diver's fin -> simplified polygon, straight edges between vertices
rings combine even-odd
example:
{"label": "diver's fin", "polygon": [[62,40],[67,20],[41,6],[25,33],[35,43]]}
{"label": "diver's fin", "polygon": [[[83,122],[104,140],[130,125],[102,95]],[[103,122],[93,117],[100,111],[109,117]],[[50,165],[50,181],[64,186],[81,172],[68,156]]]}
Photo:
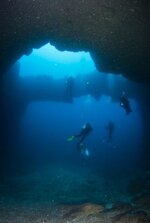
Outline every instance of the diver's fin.
{"label": "diver's fin", "polygon": [[73,141],[75,137],[76,136],[71,135],[73,136],[68,137],[67,140],[69,142]]}

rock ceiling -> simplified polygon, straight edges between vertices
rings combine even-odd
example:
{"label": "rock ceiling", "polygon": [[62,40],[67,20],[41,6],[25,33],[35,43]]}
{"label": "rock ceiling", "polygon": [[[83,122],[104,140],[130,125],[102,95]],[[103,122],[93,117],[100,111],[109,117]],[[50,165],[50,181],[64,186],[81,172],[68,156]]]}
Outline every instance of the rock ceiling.
{"label": "rock ceiling", "polygon": [[90,52],[95,62],[97,67],[100,71],[118,74],[122,74],[129,79],[142,82],[150,82],[150,4],[148,0],[63,0],[2,0],[0,3],[0,16],[1,20],[0,25],[0,65],[1,75],[5,71],[18,59],[24,54],[29,54],[33,48],[38,48],[48,42],[54,45],[60,50],[71,50],[75,51],[84,50]]}

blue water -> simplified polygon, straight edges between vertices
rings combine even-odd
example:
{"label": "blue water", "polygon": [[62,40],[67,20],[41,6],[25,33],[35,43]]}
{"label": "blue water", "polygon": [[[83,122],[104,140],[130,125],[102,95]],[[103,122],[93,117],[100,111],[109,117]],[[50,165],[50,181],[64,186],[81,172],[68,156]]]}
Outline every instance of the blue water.
{"label": "blue water", "polygon": [[[19,107],[21,114],[19,121],[19,133],[17,137],[17,147],[20,159],[20,170],[18,167],[19,177],[10,179],[14,189],[10,194],[11,203],[22,202],[32,206],[33,202],[37,204],[37,199],[35,194],[38,194],[38,202],[43,204],[48,202],[65,203],[79,203],[90,202],[110,204],[119,201],[130,201],[126,188],[131,179],[139,175],[138,170],[139,161],[142,153],[143,121],[140,111],[138,102],[132,93],[132,83],[121,76],[123,75],[103,74],[97,70],[89,52],[61,52],[48,44],[38,50],[33,50],[32,54],[28,56],[23,56],[19,61],[20,66],[18,79],[14,79],[14,85],[12,88],[17,102],[18,99],[18,104],[25,107]],[[65,87],[63,79],[72,76],[76,82],[80,80],[80,84],[76,85],[76,94],[72,96],[71,101],[60,100],[54,101],[48,100],[47,93],[58,90],[59,94]],[[80,153],[77,149],[78,138],[69,143],[67,140],[71,135],[79,134],[82,127],[87,122],[91,124],[93,130],[84,141],[85,153]],[[119,99],[123,91],[128,97],[133,111],[127,116],[124,109],[120,107]],[[112,142],[108,138],[108,132],[106,127],[109,121],[113,122],[115,127],[112,136]],[[87,86],[91,86],[93,82],[97,88],[100,92],[99,97],[92,96]],[[86,76],[95,72],[102,77],[101,81],[94,83],[91,75],[86,83]],[[55,81],[56,89],[49,88],[49,83],[46,78],[42,80],[41,76],[52,77]],[[5,193],[7,204],[9,186]],[[21,94],[16,93],[21,85]],[[19,192],[16,191],[16,184]],[[86,86],[86,91],[81,90],[85,88]]]}
{"label": "blue water", "polygon": [[[69,143],[67,141],[68,136],[79,133],[83,125],[88,122],[93,126],[93,133],[87,137],[84,143],[90,154],[89,158],[90,162],[90,165],[97,165],[103,168],[117,169],[122,167],[127,168],[136,166],[141,153],[142,127],[142,120],[140,112],[138,109],[138,102],[134,99],[130,97],[130,101],[133,112],[127,116],[124,110],[119,106],[119,102],[111,102],[111,96],[103,95],[99,100],[95,100],[92,96],[88,95],[73,99],[75,100],[70,104],[60,102],[42,101],[36,102],[34,101],[29,104],[25,114],[22,118],[21,132],[23,145],[31,150],[36,150],[44,152],[45,150],[56,158],[69,160],[69,156],[73,159],[82,161],[86,158],[77,152],[76,147],[77,140]],[[59,51],[49,44],[48,44],[38,50],[33,50],[32,54],[28,57],[26,56],[20,59],[20,76],[25,78],[30,75],[37,76],[43,74],[49,75],[56,78],[62,78],[69,74],[75,77],[79,74],[85,76],[96,69],[93,61],[89,53],[81,52],[61,52]],[[119,80],[121,77],[108,74],[107,84],[111,91],[115,91],[115,82]],[[106,126],[109,121],[113,121],[115,125],[112,143],[108,142],[108,133],[106,129]],[[122,77],[122,81],[126,82],[126,80]]]}
{"label": "blue water", "polygon": [[60,78],[66,76],[71,76],[75,77],[78,74],[82,74],[84,75],[89,72],[96,70],[95,65],[89,53],[87,52],[76,52],[78,53],[73,52],[63,51],[64,52],[59,51],[53,46],[49,44],[48,44],[38,49],[34,49],[30,56],[23,56],[19,61],[21,66],[20,67],[20,76],[23,77],[30,76],[34,75],[35,76],[43,74],[49,75],[52,77],[56,78]]}
{"label": "blue water", "polygon": [[[24,144],[27,148],[41,150],[43,153],[45,149],[57,154],[56,156],[66,157],[65,156],[75,157],[80,160],[81,158],[75,146],[78,140],[71,142],[67,142],[68,136],[79,133],[83,125],[88,122],[93,126],[93,131],[85,141],[85,145],[90,152],[90,160],[94,162],[96,161],[101,166],[103,165],[112,168],[113,165],[118,168],[123,165],[128,168],[131,165],[135,165],[141,153],[140,149],[142,132],[142,121],[138,110],[137,103],[131,99],[131,102],[134,112],[127,117],[124,111],[117,103],[113,103],[110,101],[108,96],[103,96],[98,102],[89,96],[86,96],[75,100],[73,104],[58,103],[52,102],[34,102],[29,105],[25,115],[22,119],[22,132]],[[109,120],[112,120],[115,124],[115,128],[112,142],[108,143],[106,126]],[[31,147],[31,141],[32,139],[33,147]]]}

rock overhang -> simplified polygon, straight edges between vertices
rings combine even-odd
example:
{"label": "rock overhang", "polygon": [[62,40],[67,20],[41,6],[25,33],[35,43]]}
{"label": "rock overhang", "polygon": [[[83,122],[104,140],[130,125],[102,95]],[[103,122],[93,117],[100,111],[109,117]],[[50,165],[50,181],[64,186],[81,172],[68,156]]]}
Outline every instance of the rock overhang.
{"label": "rock overhang", "polygon": [[134,1],[108,0],[81,0],[77,1],[73,0],[54,0],[56,1],[42,0],[23,1],[17,0],[7,0],[5,3],[1,2],[1,11],[0,16],[2,21],[0,25],[1,29],[0,42],[1,59],[0,64],[1,74],[12,64],[24,54],[29,54],[33,48],[38,48],[48,42],[54,45],[60,50],[67,50],[78,51],[80,50],[89,51],[95,62],[96,66],[100,71],[108,73],[122,74],[129,79],[141,82],[150,82],[150,65],[149,61],[150,55],[150,42],[149,38],[150,30],[150,4],[147,0],[143,1],[139,0]]}

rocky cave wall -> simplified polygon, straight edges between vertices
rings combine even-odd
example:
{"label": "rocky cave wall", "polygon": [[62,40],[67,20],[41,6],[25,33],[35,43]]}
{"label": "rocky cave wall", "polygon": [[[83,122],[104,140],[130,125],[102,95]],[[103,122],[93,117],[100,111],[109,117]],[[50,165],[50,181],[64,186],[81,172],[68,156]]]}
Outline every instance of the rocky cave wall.
{"label": "rocky cave wall", "polygon": [[121,73],[128,78],[138,81],[150,81],[150,65],[149,61],[150,55],[150,4],[149,0],[80,0],[73,0],[27,0],[23,1],[19,0],[6,0],[0,2],[0,53],[0,68],[1,74],[8,69],[8,67],[24,54],[27,54],[31,52],[32,48],[37,48],[48,42],[54,45],[59,49],[64,50],[71,50],[76,51],[81,50],[90,51],[98,69],[105,72]]}

